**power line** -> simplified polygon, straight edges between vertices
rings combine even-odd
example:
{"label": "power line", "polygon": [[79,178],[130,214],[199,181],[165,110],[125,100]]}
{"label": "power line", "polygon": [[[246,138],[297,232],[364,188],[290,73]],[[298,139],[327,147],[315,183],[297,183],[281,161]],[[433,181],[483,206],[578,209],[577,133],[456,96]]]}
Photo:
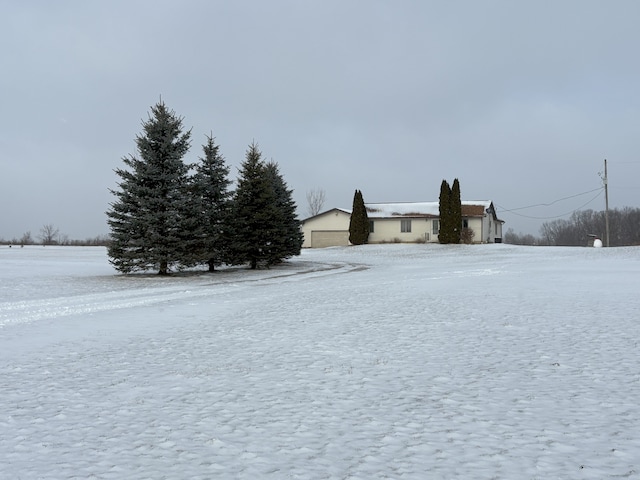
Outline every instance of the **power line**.
{"label": "power line", "polygon": [[[508,212],[521,217],[532,219],[544,220],[548,220],[560,218],[574,213],[578,211],[586,206],[592,202],[597,198],[602,195],[604,189],[599,189],[600,191],[592,198],[584,204],[577,208],[568,212],[559,215],[553,216],[544,217],[532,216],[512,212]],[[502,208],[497,204],[498,207]]]}
{"label": "power line", "polygon": [[[604,193],[604,188],[599,188],[597,194],[592,198],[582,205],[568,212],[559,215],[542,217],[537,216],[533,216],[516,213],[513,213],[515,209],[511,210],[507,210],[502,207],[496,203],[496,207],[497,206],[502,209],[503,212],[511,213],[514,215],[526,218],[540,220],[550,220],[564,217],[568,215],[572,214],[588,205]],[[521,207],[520,209],[526,208],[530,208],[534,206],[543,205],[551,205],[561,200],[563,200],[559,199],[549,204],[542,204],[534,205],[530,207]],[[596,190],[592,190],[592,191],[564,198],[566,199],[571,198],[582,195],[586,193],[591,193]]]}
{"label": "power line", "polygon": [[509,212],[511,213],[520,210],[543,206],[551,206],[561,201],[577,197],[598,191],[604,190],[604,187],[599,187],[599,188],[584,192],[569,196],[558,199],[553,201],[549,203],[542,203],[511,209],[507,209],[500,206],[504,212]]}
{"label": "power line", "polygon": [[[607,194],[607,160],[605,160],[605,168],[604,172],[598,172],[603,181],[603,186],[584,192],[560,198],[548,203],[541,203],[510,209],[508,209],[496,203],[495,205],[502,210],[503,213],[508,213],[525,218],[539,220],[549,220],[561,218],[572,214],[582,209],[594,201],[604,193]],[[571,199],[592,193],[597,191],[596,195],[580,206],[572,210],[559,215],[549,216],[535,216],[516,213],[518,211],[538,207],[548,207],[562,201]],[[631,165],[640,165],[640,161],[615,161],[614,164],[618,165],[622,164]],[[627,190],[634,190],[639,187],[621,187],[618,189]],[[608,227],[607,229],[607,247],[608,245]],[[608,197],[607,199],[607,214],[608,212]]]}

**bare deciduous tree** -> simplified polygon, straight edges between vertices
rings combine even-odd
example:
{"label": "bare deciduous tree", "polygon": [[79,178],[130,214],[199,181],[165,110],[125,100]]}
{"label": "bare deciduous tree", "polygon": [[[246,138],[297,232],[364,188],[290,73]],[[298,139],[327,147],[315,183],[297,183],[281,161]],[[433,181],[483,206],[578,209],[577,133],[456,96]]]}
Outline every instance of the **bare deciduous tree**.
{"label": "bare deciduous tree", "polygon": [[314,216],[320,213],[324,205],[325,201],[325,190],[318,188],[314,188],[306,193],[307,205],[308,212],[310,216]]}
{"label": "bare deciduous tree", "polygon": [[21,245],[28,245],[33,244],[33,240],[30,231],[28,231],[24,233],[20,239],[19,242]]}
{"label": "bare deciduous tree", "polygon": [[58,242],[59,229],[52,224],[46,224],[40,229],[40,233],[39,237],[41,240],[43,245],[52,245]]}
{"label": "bare deciduous tree", "polygon": [[[544,223],[540,230],[542,237],[540,243],[545,245],[568,246],[583,246],[588,244],[588,239],[593,236],[602,238],[606,230],[605,212],[589,210],[574,211],[569,219],[559,219]],[[621,209],[614,209],[609,211],[609,221],[611,232],[611,246],[623,246],[640,245],[640,208],[625,207]]]}

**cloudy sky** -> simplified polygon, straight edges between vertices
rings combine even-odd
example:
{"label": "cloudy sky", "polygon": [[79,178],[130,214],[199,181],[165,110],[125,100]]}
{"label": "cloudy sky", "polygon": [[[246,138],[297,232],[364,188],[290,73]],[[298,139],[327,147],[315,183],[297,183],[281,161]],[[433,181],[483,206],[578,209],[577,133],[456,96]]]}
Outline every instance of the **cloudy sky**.
{"label": "cloudy sky", "polygon": [[633,0],[502,1],[358,0],[189,0],[63,1],[4,2],[0,25],[2,115],[0,119],[0,238],[11,239],[29,230],[35,238],[44,224],[53,224],[74,240],[109,233],[105,215],[124,155],[136,154],[134,141],[151,106],[161,98],[192,128],[192,147],[187,160],[196,160],[207,135],[212,132],[235,178],[248,144],[255,140],[266,158],[277,161],[289,186],[294,189],[301,217],[307,216],[306,193],[315,188],[326,191],[325,208],[351,207],[354,190],[361,189],[366,202],[436,201],[442,180],[459,178],[463,200],[493,200],[506,228],[537,235],[541,224],[581,208],[605,209],[600,173],[608,159],[610,207],[640,207],[639,127],[640,123],[640,2]]}

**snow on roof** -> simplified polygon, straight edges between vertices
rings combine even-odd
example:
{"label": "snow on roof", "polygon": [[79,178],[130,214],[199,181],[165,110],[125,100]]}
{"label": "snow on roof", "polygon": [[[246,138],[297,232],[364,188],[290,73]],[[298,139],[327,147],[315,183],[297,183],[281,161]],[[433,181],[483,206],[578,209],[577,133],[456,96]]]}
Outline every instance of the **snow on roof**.
{"label": "snow on roof", "polygon": [[[434,202],[408,202],[386,203],[365,203],[367,214],[369,218],[419,217],[428,218],[435,218],[439,217],[439,201]],[[484,200],[482,201],[461,201],[462,207],[462,214],[466,217],[476,217],[483,216],[488,209],[492,206],[492,202]],[[315,217],[325,215],[331,212],[339,211],[350,215],[352,210],[343,208],[333,208],[303,220],[303,223]]]}
{"label": "snow on roof", "polygon": [[439,216],[439,202],[422,202],[412,203],[408,202],[406,203],[366,203],[367,214],[369,218],[382,218],[400,216],[419,216],[423,217],[434,216]]}
{"label": "snow on roof", "polygon": [[[439,217],[439,201],[434,202],[412,202],[390,203],[366,203],[367,214],[369,218],[385,218],[402,216],[411,217]],[[465,214],[469,216],[478,215],[482,215],[486,209],[490,208],[492,201],[462,201],[463,210],[468,210]],[[472,206],[482,207],[482,210],[476,209],[464,209],[465,206],[469,207]]]}

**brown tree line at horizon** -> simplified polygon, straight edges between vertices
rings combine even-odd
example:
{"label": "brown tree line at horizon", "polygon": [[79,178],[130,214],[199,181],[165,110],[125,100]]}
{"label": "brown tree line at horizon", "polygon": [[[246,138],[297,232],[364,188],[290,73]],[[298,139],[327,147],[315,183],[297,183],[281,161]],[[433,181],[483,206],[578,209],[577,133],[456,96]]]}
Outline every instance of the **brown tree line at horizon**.
{"label": "brown tree line at horizon", "polygon": [[[585,246],[589,243],[589,239],[594,236],[604,240],[606,233],[606,220],[604,211],[588,210],[575,211],[569,219],[559,219],[543,223],[540,229],[540,237],[529,234],[517,234],[512,229],[508,229],[503,238],[504,243],[524,245],[569,246]],[[621,209],[609,209],[609,238],[610,246],[633,246],[640,245],[640,208],[625,207]]]}

